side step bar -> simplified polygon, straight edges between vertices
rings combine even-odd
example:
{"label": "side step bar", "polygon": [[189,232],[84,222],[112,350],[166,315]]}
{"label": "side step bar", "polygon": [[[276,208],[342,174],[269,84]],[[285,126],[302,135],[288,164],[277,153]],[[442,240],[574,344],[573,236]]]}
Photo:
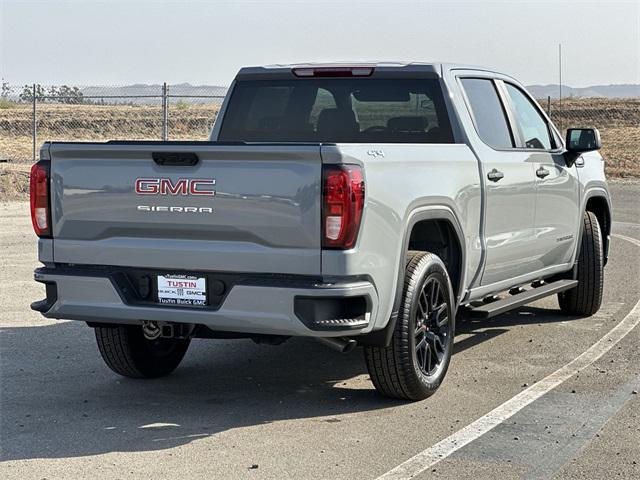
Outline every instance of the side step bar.
{"label": "side step bar", "polygon": [[559,280],[554,282],[530,289],[520,293],[486,304],[470,308],[469,312],[471,317],[476,318],[490,318],[514,309],[550,295],[564,291],[573,288],[578,284],[578,280]]}

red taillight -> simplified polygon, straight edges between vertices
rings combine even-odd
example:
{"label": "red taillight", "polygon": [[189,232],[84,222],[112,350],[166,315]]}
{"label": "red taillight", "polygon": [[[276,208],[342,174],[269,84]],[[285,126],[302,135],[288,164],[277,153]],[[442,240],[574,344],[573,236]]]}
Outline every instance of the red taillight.
{"label": "red taillight", "polygon": [[30,203],[32,224],[35,232],[39,237],[45,237],[51,235],[49,192],[49,163],[41,161],[32,166],[30,176]]}
{"label": "red taillight", "polygon": [[322,248],[350,249],[355,245],[361,221],[364,204],[364,197],[365,187],[361,167],[352,165],[328,165],[323,168],[323,194],[322,217]]}

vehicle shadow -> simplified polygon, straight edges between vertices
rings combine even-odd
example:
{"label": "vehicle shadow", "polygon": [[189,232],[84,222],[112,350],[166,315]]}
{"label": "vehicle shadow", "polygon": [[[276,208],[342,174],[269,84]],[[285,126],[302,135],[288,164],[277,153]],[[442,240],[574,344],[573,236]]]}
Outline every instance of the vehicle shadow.
{"label": "vehicle shadow", "polygon": [[295,339],[276,347],[255,344],[249,340],[194,340],[182,365],[169,377],[153,380],[133,380],[119,377],[106,368],[99,356],[92,330],[79,322],[67,322],[43,327],[4,328],[0,332],[2,367],[0,381],[2,460],[74,457],[121,451],[144,451],[168,449],[227,430],[291,419],[320,417],[318,421],[339,422],[334,416],[394,407],[404,403],[379,396],[369,382],[361,350],[344,356],[310,339]]}
{"label": "vehicle shadow", "polygon": [[518,325],[543,324],[573,321],[581,319],[583,317],[565,315],[559,310],[553,310],[530,306],[525,306],[516,310],[488,319],[469,318],[463,319],[458,319],[456,323],[456,336],[462,336],[464,333],[465,338],[456,340],[454,347],[454,354],[463,352],[463,351],[490,340],[508,332],[510,327]]}
{"label": "vehicle shadow", "polygon": [[[317,422],[338,422],[341,414],[371,411],[396,407],[405,403],[380,396],[370,383],[360,348],[348,355],[339,354],[309,339],[293,339],[280,346],[257,345],[248,340],[194,340],[182,365],[169,377],[153,380],[133,380],[120,377],[108,370],[99,356],[92,330],[79,322],[65,322],[41,327],[4,328],[0,330],[2,365],[0,373],[0,428],[2,460],[76,457],[112,452],[141,452],[168,449],[228,430],[285,420],[317,418]],[[572,318],[554,314],[547,310],[529,307],[489,320],[458,323],[458,334],[470,334],[456,341],[455,354],[471,348],[506,332],[510,326],[519,324],[566,321]]]}

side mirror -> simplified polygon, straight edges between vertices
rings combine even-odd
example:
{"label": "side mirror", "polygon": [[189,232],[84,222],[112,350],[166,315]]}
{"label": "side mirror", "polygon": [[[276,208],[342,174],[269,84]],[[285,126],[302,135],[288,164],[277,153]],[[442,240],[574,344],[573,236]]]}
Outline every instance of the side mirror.
{"label": "side mirror", "polygon": [[601,148],[601,140],[599,132],[596,128],[571,128],[567,130],[566,137],[566,147],[565,158],[568,166],[572,166],[581,153],[598,150]]}
{"label": "side mirror", "polygon": [[566,147],[567,151],[577,153],[582,153],[590,151],[599,150],[601,147],[601,140],[599,132],[596,128],[571,128],[567,130],[566,139]]}

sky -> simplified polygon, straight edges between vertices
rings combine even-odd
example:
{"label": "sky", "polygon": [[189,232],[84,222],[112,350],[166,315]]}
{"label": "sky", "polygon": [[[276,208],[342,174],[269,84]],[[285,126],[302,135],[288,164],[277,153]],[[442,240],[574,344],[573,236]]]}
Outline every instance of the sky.
{"label": "sky", "polygon": [[557,1],[390,1],[328,0],[250,1],[74,0],[58,1],[0,0],[0,77],[12,84],[122,85],[136,83],[180,83],[228,85],[241,66],[314,61],[371,61],[380,60],[456,62],[488,66],[512,75],[525,84],[558,83],[558,44],[562,43],[563,84],[577,87],[601,84],[640,83],[640,0]]}

